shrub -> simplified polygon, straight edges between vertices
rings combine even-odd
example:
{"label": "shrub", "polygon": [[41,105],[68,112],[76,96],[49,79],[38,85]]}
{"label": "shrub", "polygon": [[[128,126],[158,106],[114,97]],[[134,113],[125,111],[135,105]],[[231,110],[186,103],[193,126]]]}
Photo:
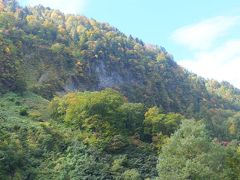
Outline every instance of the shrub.
{"label": "shrub", "polygon": [[21,108],[19,112],[20,115],[23,116],[28,116],[28,113],[26,108]]}
{"label": "shrub", "polygon": [[126,180],[140,180],[141,178],[140,174],[139,173],[136,169],[129,169],[131,170],[126,170],[122,175],[123,179]]}

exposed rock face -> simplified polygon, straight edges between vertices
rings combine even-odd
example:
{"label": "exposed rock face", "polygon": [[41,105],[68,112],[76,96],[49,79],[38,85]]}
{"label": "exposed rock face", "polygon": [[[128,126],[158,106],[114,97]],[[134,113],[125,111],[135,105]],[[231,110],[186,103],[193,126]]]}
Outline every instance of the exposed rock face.
{"label": "exposed rock face", "polygon": [[[126,81],[122,75],[115,71],[111,71],[110,72],[111,68],[108,68],[106,64],[105,65],[103,61],[98,62],[100,63],[90,65],[89,71],[87,72],[86,73],[84,77],[79,76],[75,74],[71,75],[65,82],[63,89],[66,92],[76,91],[93,90],[98,90],[106,88],[110,88],[119,87],[124,84],[126,83]],[[89,79],[83,79],[86,77],[92,77]],[[44,76],[40,78],[44,78]]]}
{"label": "exposed rock face", "polygon": [[112,87],[121,85],[123,82],[123,80],[121,76],[116,72],[108,72],[106,69],[106,68],[105,64],[101,61],[99,65],[99,66],[96,67],[95,71],[99,81],[98,85],[99,89],[108,87]]}
{"label": "exposed rock face", "polygon": [[67,81],[64,87],[63,88],[65,92],[76,91],[78,88],[78,82],[75,81],[74,77],[70,77]]}
{"label": "exposed rock face", "polygon": [[45,72],[45,73],[41,75],[38,81],[38,83],[42,83],[48,80],[49,76],[50,75],[48,71]]}

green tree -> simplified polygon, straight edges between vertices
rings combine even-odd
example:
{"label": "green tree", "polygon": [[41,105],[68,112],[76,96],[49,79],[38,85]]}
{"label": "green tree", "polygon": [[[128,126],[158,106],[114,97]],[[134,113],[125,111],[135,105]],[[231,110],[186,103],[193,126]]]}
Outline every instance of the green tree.
{"label": "green tree", "polygon": [[179,126],[183,118],[183,116],[179,114],[172,113],[166,114],[160,113],[160,112],[159,108],[155,107],[151,107],[153,108],[149,108],[147,112],[145,113],[144,126],[144,133],[151,136],[155,135],[159,133],[170,136]]}
{"label": "green tree", "polygon": [[120,114],[119,118],[122,123],[123,123],[123,127],[127,132],[127,133],[132,135],[135,133],[142,134],[143,127],[144,115],[145,109],[143,104],[139,103],[124,103],[124,104],[120,106],[118,110]]}
{"label": "green tree", "polygon": [[51,113],[53,118],[57,120],[62,121],[73,126],[81,129],[83,133],[84,138],[87,143],[94,145],[98,145],[102,144],[103,146],[107,145],[111,149],[118,149],[125,146],[127,144],[125,141],[124,136],[132,135],[136,133],[141,134],[142,132],[142,127],[144,116],[145,109],[143,104],[137,103],[128,103],[120,93],[111,89],[107,89],[102,91],[96,92],[72,93],[68,94],[62,98],[56,98],[50,103],[50,107]]}
{"label": "green tree", "polygon": [[160,154],[159,158],[159,162],[157,167],[159,174],[159,179],[169,180],[172,179],[208,179],[224,179],[225,176],[224,171],[224,166],[226,154],[224,148],[217,144],[211,141],[208,136],[205,128],[202,122],[197,122],[193,120],[184,120],[180,128],[170,139],[168,144],[164,145]]}

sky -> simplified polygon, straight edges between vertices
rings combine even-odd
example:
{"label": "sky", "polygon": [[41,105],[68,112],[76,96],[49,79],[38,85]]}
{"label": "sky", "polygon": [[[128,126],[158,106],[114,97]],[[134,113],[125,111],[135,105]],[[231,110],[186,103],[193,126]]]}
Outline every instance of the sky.
{"label": "sky", "polygon": [[165,47],[167,51],[173,55],[178,64],[186,68],[190,71],[208,79],[215,79],[219,81],[228,81],[240,89],[240,35],[239,31],[240,27],[240,0],[174,0],[67,0],[19,0],[20,5],[36,5],[40,4],[69,13],[83,15],[101,22],[107,22],[121,31],[126,34],[141,39],[146,43],[154,44]]}

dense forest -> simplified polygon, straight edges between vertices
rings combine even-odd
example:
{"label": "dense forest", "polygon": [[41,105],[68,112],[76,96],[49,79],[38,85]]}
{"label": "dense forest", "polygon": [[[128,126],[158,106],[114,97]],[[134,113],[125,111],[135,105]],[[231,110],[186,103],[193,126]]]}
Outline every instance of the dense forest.
{"label": "dense forest", "polygon": [[170,54],[162,47],[145,43],[140,39],[131,36],[127,36],[115,28],[106,23],[101,23],[83,16],[65,14],[59,11],[41,6],[29,7],[21,7],[16,0],[0,0],[0,179],[114,179],[134,180],[149,179],[217,179],[240,179],[240,90],[236,88],[227,82],[220,82],[202,78],[178,65]]}

